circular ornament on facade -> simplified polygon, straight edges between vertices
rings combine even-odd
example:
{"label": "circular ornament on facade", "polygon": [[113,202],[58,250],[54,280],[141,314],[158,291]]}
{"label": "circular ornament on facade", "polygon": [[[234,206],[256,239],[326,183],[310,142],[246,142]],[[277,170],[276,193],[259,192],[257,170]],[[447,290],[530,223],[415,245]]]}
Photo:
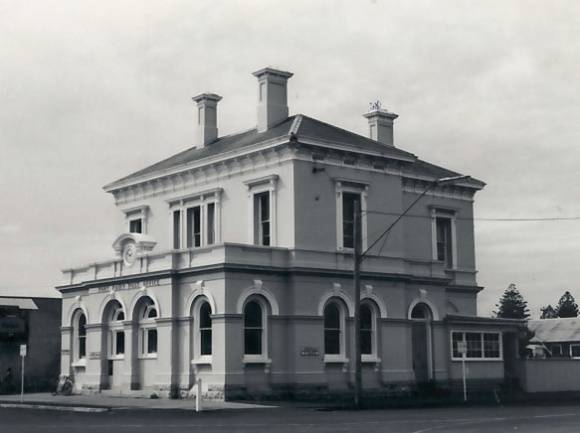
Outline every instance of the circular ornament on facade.
{"label": "circular ornament on facade", "polygon": [[133,265],[135,263],[137,256],[137,251],[136,244],[133,242],[127,242],[124,246],[123,248],[122,257],[125,265],[129,267]]}

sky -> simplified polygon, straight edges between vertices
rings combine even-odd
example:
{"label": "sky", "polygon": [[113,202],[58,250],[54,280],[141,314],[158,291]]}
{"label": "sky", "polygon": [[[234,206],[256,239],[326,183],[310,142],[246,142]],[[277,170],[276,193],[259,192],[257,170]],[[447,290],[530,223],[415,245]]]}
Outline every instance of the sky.
{"label": "sky", "polygon": [[[423,1],[176,1],[108,1],[0,0],[0,294],[59,295],[52,287],[61,283],[60,269],[112,256],[116,211],[112,197],[101,189],[104,184],[194,145],[194,106],[191,97],[206,90],[224,96],[219,107],[220,136],[255,126],[256,82],[251,72],[269,65],[294,72],[289,84],[290,113],[302,113],[366,135],[366,121],[361,115],[375,99],[399,115],[395,127],[395,145],[426,160],[484,180],[488,186],[476,195],[475,209],[477,218],[567,218],[580,216],[580,3],[576,1]],[[479,294],[479,314],[489,315],[502,292],[511,282],[517,284],[535,316],[543,304],[555,303],[566,289],[580,299],[580,219],[543,221],[475,221],[478,283],[486,288]]]}

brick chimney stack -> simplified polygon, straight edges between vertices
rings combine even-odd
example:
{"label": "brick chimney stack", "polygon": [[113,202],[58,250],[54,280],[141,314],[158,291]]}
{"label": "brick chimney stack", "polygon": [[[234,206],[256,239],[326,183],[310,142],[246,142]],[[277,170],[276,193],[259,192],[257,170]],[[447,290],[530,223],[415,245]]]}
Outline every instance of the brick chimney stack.
{"label": "brick chimney stack", "polygon": [[253,73],[258,79],[259,86],[257,118],[258,117],[257,127],[259,133],[265,131],[284,120],[288,117],[287,86],[287,80],[294,75],[289,72],[268,68],[264,68]]}
{"label": "brick chimney stack", "polygon": [[217,104],[222,98],[221,96],[210,93],[204,93],[192,98],[197,105],[197,134],[196,147],[203,148],[218,138],[217,119]]}
{"label": "brick chimney stack", "polygon": [[388,146],[394,146],[393,128],[394,120],[399,116],[396,114],[379,108],[375,108],[362,116],[368,119],[369,129],[369,136],[371,139]]}

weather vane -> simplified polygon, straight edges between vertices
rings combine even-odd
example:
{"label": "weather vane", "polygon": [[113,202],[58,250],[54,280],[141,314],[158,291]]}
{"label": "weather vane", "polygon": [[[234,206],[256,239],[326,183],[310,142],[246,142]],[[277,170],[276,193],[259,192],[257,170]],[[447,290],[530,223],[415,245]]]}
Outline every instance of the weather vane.
{"label": "weather vane", "polygon": [[381,109],[381,103],[378,99],[377,101],[369,103],[370,112],[371,111],[377,111]]}

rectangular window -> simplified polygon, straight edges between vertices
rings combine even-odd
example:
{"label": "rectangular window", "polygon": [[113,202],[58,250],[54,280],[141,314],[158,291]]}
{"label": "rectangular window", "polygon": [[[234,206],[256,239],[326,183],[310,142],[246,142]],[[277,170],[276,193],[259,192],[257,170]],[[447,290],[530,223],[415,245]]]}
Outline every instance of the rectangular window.
{"label": "rectangular window", "polygon": [[446,267],[451,268],[453,267],[452,247],[452,240],[451,219],[443,217],[436,217],[436,236],[437,260],[445,263]]}
{"label": "rectangular window", "polygon": [[572,344],[571,346],[570,344],[570,356],[573,358],[580,358],[580,345],[576,344]]}
{"label": "rectangular window", "polygon": [[[354,248],[354,225],[355,213],[356,211],[360,218],[361,202],[361,195],[356,193],[344,192],[342,195],[342,212],[343,244],[343,248]],[[361,221],[359,221],[359,231],[358,240],[360,243],[362,228]]]}
{"label": "rectangular window", "polygon": [[254,195],[254,229],[255,237],[254,241],[256,245],[270,246],[270,194],[268,191],[260,193]]}
{"label": "rectangular window", "polygon": [[115,333],[115,347],[114,354],[117,355],[124,355],[125,349],[125,335],[124,331],[118,331],[116,332]]}
{"label": "rectangular window", "polygon": [[206,226],[207,244],[212,246],[215,242],[215,203],[207,203],[207,221]]}
{"label": "rectangular window", "polygon": [[181,248],[181,234],[180,230],[181,226],[181,210],[177,210],[173,212],[173,249],[177,249]]}
{"label": "rectangular window", "polygon": [[452,358],[459,361],[462,357],[462,355],[459,351],[459,342],[465,342],[467,347],[466,359],[471,360],[501,360],[501,338],[500,333],[494,332],[487,333],[477,332],[452,332]]}
{"label": "rectangular window", "polygon": [[129,232],[132,233],[142,233],[142,219],[133,219],[135,220],[130,220],[129,225]]}
{"label": "rectangular window", "polygon": [[201,210],[200,206],[196,206],[187,209],[186,215],[187,227],[187,247],[192,248],[201,247]]}

